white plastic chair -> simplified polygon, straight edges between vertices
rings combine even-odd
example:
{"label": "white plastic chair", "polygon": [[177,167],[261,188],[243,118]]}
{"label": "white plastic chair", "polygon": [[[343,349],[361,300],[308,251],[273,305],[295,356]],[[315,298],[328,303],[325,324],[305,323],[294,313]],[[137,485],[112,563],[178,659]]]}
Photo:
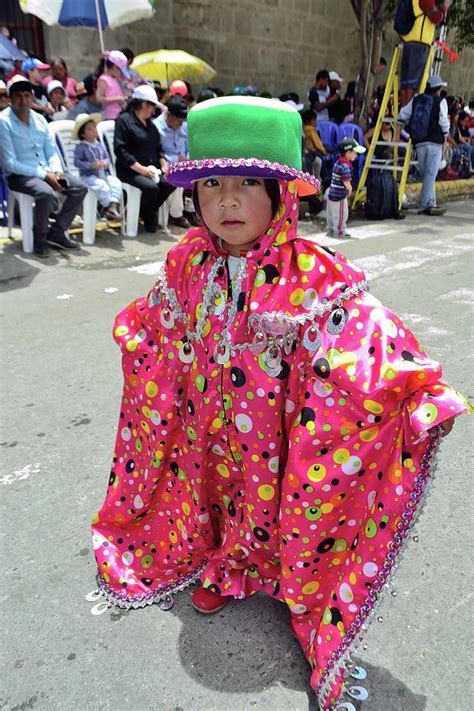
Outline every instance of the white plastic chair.
{"label": "white plastic chair", "polygon": [[[141,192],[138,188],[122,181],[122,188],[127,194],[127,205],[121,197],[121,209],[123,217],[122,226],[121,230],[123,235],[130,237],[136,237],[138,232],[139,212],[140,208]],[[116,158],[114,150],[114,137],[115,121],[111,120],[107,120],[97,123],[99,138],[104,145],[109,154],[111,163],[110,168],[112,175],[116,176],[116,170],[115,166]]]}
{"label": "white plastic chair", "polygon": [[[73,141],[71,135],[74,124],[74,120],[59,120],[48,123],[48,128],[52,137],[56,144],[65,170],[74,176],[79,178],[79,172],[74,163],[74,149],[77,142]],[[83,242],[87,245],[92,245],[95,241],[97,210],[97,197],[95,192],[89,188],[83,202]]]}
{"label": "white plastic chair", "polygon": [[[122,226],[122,233],[129,237],[136,237],[138,232],[138,228],[141,194],[141,190],[134,186],[122,181],[123,190],[127,193],[127,204],[125,208],[123,198],[121,207],[124,218]],[[114,148],[114,139],[115,121],[110,120],[100,122],[97,126],[99,137],[109,153],[111,161],[111,173],[116,177],[116,170],[115,166],[116,158]],[[164,232],[169,232],[168,227],[169,211],[167,201],[158,210],[158,220]]]}
{"label": "white plastic chair", "polygon": [[8,220],[7,224],[8,232],[8,237],[12,238],[12,233],[14,218],[15,203],[18,202],[20,215],[20,222],[22,234],[22,246],[25,253],[33,253],[33,214],[34,198],[30,195],[10,190],[8,204]]}

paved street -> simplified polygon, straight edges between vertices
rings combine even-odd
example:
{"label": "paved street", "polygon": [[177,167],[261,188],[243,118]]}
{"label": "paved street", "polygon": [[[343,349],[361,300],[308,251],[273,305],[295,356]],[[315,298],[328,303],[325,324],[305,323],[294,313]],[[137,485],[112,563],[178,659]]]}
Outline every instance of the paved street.
{"label": "paved street", "polygon": [[[113,609],[95,617],[84,595],[95,588],[95,568],[88,527],[105,494],[121,392],[120,357],[110,334],[115,313],[133,298],[147,291],[160,263],[178,235],[141,235],[135,240],[101,232],[95,244],[75,254],[42,261],[21,252],[19,244],[2,243],[1,394],[3,404],[0,481],[3,505],[3,622],[7,641],[2,652],[3,684],[0,708],[15,711],[30,709],[144,711],[315,711],[317,707],[308,682],[310,671],[288,625],[286,607],[263,596],[233,602],[216,616],[202,617],[191,608],[187,591],[181,594],[169,613],[156,607],[128,612]],[[472,708],[468,658],[473,639],[470,614],[472,551],[471,419],[463,416],[441,448],[437,478],[417,530],[419,541],[411,544],[395,583],[396,596],[389,595],[382,622],[375,621],[357,658],[367,669],[369,697],[363,711],[467,711]],[[338,249],[365,268],[373,293],[402,316],[428,352],[445,364],[444,378],[472,397],[471,351],[474,203],[453,202],[442,220],[410,214],[404,222],[350,223],[351,240],[337,241]],[[331,244],[314,225],[305,223],[299,231]]]}

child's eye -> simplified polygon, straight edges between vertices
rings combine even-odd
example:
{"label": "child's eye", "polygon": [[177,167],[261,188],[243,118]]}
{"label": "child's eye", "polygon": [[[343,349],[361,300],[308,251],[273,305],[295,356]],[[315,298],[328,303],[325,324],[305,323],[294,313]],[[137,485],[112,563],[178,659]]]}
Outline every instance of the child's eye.
{"label": "child's eye", "polygon": [[250,185],[260,185],[262,184],[262,180],[257,179],[253,178],[246,178],[243,182],[243,184]]}
{"label": "child's eye", "polygon": [[219,184],[218,181],[214,178],[208,178],[203,182],[204,186],[209,187],[213,187],[218,185]]}

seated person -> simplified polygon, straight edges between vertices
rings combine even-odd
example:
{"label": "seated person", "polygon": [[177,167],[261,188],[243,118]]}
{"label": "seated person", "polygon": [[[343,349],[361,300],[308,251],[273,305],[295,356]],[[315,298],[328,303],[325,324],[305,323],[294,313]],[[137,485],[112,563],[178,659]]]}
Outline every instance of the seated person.
{"label": "seated person", "polygon": [[50,61],[51,70],[51,74],[47,76],[42,80],[46,88],[52,80],[56,80],[60,82],[64,89],[67,97],[72,105],[76,99],[76,85],[77,83],[75,79],[69,76],[67,66],[65,60],[59,57],[55,57]]}
{"label": "seated person", "polygon": [[73,104],[71,100],[67,96],[63,86],[59,80],[52,80],[47,87],[47,91],[49,102],[53,110],[50,116],[51,121],[66,119],[68,116],[68,111],[72,108]]}
{"label": "seated person", "polygon": [[158,101],[154,88],[148,85],[143,85],[135,88],[126,111],[122,112],[116,120],[114,135],[114,150],[116,157],[116,168],[117,176],[121,181],[138,187],[142,191],[141,214],[147,232],[157,232],[157,210],[175,189],[160,173],[165,174],[169,167],[161,145],[160,134],[152,120]]}
{"label": "seated person", "polygon": [[474,151],[473,138],[470,134],[469,125],[470,116],[465,110],[461,110],[458,115],[455,129],[452,135],[455,146],[452,154],[451,167],[459,173],[462,172],[463,177],[468,177],[472,174],[474,166]]}
{"label": "seated person", "polygon": [[[49,252],[47,242],[61,249],[78,249],[78,244],[65,235],[87,192],[86,186],[78,179],[69,174],[63,174],[59,155],[50,135],[46,119],[31,109],[34,101],[33,86],[23,75],[12,78],[8,85],[11,105],[0,114],[0,164],[6,176],[9,189],[33,196],[35,201],[33,220],[34,253],[40,257],[47,257]],[[56,192],[66,197],[54,224],[49,228],[49,218]]]}
{"label": "seated person", "polygon": [[[384,141],[388,143],[393,143],[395,138],[395,130],[393,124],[391,123],[382,122],[380,133],[378,138],[378,142]],[[373,156],[376,159],[380,161],[390,161],[393,157],[393,146],[385,145],[376,145]],[[369,149],[370,145],[380,113],[380,109],[379,107],[374,115],[372,127],[364,133],[364,144],[367,150]],[[389,118],[393,116],[393,112],[391,104],[388,104],[384,117]]]}
{"label": "seated person", "polygon": [[[159,131],[162,149],[168,164],[187,159],[188,153],[188,134],[186,121],[188,110],[188,106],[184,97],[179,94],[175,94],[170,97],[165,111],[157,118],[153,122]],[[189,209],[184,216],[183,188],[177,188],[169,198],[169,220],[170,224],[187,229],[197,223],[194,211]],[[192,207],[190,203],[185,207]]]}
{"label": "seated person", "polygon": [[105,147],[98,139],[97,123],[101,120],[100,114],[84,114],[77,116],[72,133],[72,139],[80,141],[75,145],[74,156],[74,164],[79,170],[79,174],[82,181],[97,194],[97,198],[103,212],[108,219],[114,220],[121,219],[120,204],[122,189],[120,180],[116,177],[109,174],[110,159]]}
{"label": "seated person", "polygon": [[0,112],[7,108],[8,107],[10,103],[8,95],[8,90],[6,85],[4,81],[0,80]]}
{"label": "seated person", "polygon": [[41,71],[49,70],[50,65],[46,64],[35,58],[27,58],[22,65],[22,72],[29,80],[32,84],[35,98],[32,109],[41,114],[49,121],[49,117],[55,112],[49,101],[47,92],[42,83]]}
{"label": "seated person", "polygon": [[303,156],[304,170],[314,175],[320,179],[322,163],[322,157],[326,154],[326,150],[321,140],[318,132],[316,128],[316,111],[309,109],[302,113],[304,146],[303,151]]}
{"label": "seated person", "polygon": [[[81,113],[92,114],[103,114],[103,105],[99,103],[96,96],[97,80],[96,76],[91,73],[85,77],[82,83],[85,92],[81,95],[78,95],[78,101],[69,111],[67,118],[73,120]],[[77,90],[81,91],[81,82],[76,87]]]}

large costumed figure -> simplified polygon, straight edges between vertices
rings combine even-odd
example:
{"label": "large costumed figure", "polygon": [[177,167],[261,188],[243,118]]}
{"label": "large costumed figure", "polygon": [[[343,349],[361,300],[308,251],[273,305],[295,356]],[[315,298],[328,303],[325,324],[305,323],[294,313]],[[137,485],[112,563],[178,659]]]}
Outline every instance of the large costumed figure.
{"label": "large costumed figure", "polygon": [[[322,708],[332,708],[340,699],[352,647],[392,573],[429,481],[440,433],[451,426],[451,418],[470,409],[463,397],[441,380],[441,366],[426,355],[401,320],[369,293],[363,272],[339,254],[297,235],[298,193],[315,191],[318,181],[301,171],[301,119],[296,111],[283,103],[246,97],[228,97],[201,102],[189,112],[190,160],[172,165],[169,182],[193,190],[205,226],[193,229],[169,252],[162,273],[148,295],[134,301],[117,316],[113,334],[123,354],[124,389],[114,456],[106,500],[92,523],[100,593],[111,603],[127,609],[158,603],[169,607],[173,594],[196,581],[219,601],[248,596],[262,590],[288,605],[293,630],[312,668],[311,682]],[[242,251],[238,235],[248,226],[239,195],[227,203],[220,197],[226,215],[221,232],[208,228],[203,200],[211,189],[221,195],[236,183],[239,191],[276,189],[273,216]]]}

